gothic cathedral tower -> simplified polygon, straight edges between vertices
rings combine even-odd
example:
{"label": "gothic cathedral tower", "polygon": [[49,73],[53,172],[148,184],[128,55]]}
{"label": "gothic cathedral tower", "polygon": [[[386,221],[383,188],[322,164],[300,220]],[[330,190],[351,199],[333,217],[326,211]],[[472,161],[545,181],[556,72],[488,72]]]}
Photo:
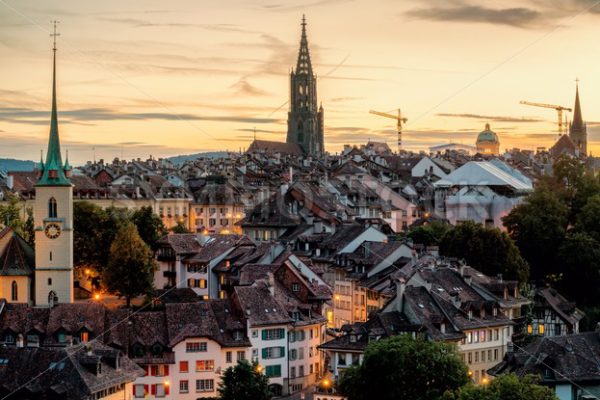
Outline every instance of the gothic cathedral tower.
{"label": "gothic cathedral tower", "polygon": [[587,155],[587,127],[584,121],[583,121],[580,103],[578,88],[578,83],[576,89],[575,107],[574,105],[573,120],[569,127],[569,135],[573,142],[578,148],[581,155]]}
{"label": "gothic cathedral tower", "polygon": [[296,70],[292,70],[290,77],[290,108],[288,115],[287,143],[291,143],[298,144],[306,155],[317,156],[321,155],[324,151],[324,139],[323,112],[322,106],[317,107],[317,94],[316,77],[313,73],[308,46],[306,31],[306,23],[303,15],[302,24],[302,32]]}
{"label": "gothic cathedral tower", "polygon": [[41,160],[38,170],[38,179],[35,189],[36,193],[34,211],[35,237],[35,306],[47,305],[51,307],[58,302],[65,303],[73,302],[73,187],[69,178],[71,169],[67,159],[63,165],[61,156],[57,116],[56,83],[56,42],[54,42],[53,53],[53,80],[51,122],[46,161]]}

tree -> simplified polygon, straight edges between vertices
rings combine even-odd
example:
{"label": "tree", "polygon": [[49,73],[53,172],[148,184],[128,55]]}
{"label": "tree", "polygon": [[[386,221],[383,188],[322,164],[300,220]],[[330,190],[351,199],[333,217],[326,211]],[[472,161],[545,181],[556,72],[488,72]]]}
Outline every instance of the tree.
{"label": "tree", "polygon": [[474,385],[468,385],[461,389],[458,395],[446,394],[442,400],[542,400],[558,400],[552,389],[539,385],[539,376],[530,375],[520,378],[513,374],[503,375],[491,380],[489,384],[476,386]]}
{"label": "tree", "polygon": [[140,237],[134,224],[130,222],[126,222],[119,230],[110,248],[110,252],[108,264],[103,273],[103,280],[108,290],[126,298],[128,308],[131,303],[131,299],[136,296],[149,293],[153,288],[153,276],[155,268],[155,263],[152,252],[148,246]]}
{"label": "tree", "polygon": [[218,387],[218,392],[222,400],[270,400],[272,395],[268,388],[269,382],[269,378],[260,372],[258,364],[255,362],[252,364],[245,360],[240,360],[236,366],[227,368],[223,374]]}
{"label": "tree", "polygon": [[595,240],[600,242],[600,194],[597,194],[590,197],[580,211],[576,216],[576,222],[575,229],[580,232],[584,232],[595,239]]}
{"label": "tree", "polygon": [[482,225],[467,220],[447,231],[440,241],[440,255],[464,258],[468,265],[488,275],[502,274],[505,279],[515,279],[525,283],[529,276],[529,268],[512,239],[505,233],[496,228],[487,228]]}
{"label": "tree", "polygon": [[366,348],[362,365],[350,367],[344,374],[339,384],[340,391],[351,400],[366,400],[370,399],[389,400],[425,400],[438,399],[446,391],[456,391],[468,382],[468,369],[458,356],[455,345],[418,339],[414,339],[408,335],[402,335],[370,343]]}
{"label": "tree", "polygon": [[90,202],[84,201],[73,202],[74,238],[73,237],[74,254],[74,262],[76,267],[91,267],[101,272],[108,262],[108,258],[110,251],[110,246],[116,234],[116,230],[109,227],[109,217],[105,210],[98,206]]}
{"label": "tree", "polygon": [[163,223],[161,218],[156,214],[155,214],[150,206],[146,206],[134,211],[131,217],[131,221],[135,224],[142,239],[149,245],[152,250],[157,250],[157,241],[168,233],[168,232]]}
{"label": "tree", "polygon": [[415,244],[421,244],[425,246],[436,246],[440,244],[441,239],[448,230],[450,230],[450,226],[448,224],[438,221],[433,221],[430,223],[426,224],[415,227],[410,230],[407,235]]}
{"label": "tree", "polygon": [[568,223],[569,208],[554,190],[550,186],[542,184],[519,205],[503,218],[503,222],[510,236],[515,242],[521,254],[530,266],[531,277],[535,279],[541,279],[550,273],[555,273],[559,269],[557,263],[557,251],[565,236]]}
{"label": "tree", "polygon": [[20,202],[18,196],[14,195],[9,195],[8,200],[5,205],[0,205],[0,226],[6,226],[11,227],[14,231],[20,235],[23,235],[23,222],[20,216],[21,211],[21,207]]}
{"label": "tree", "polygon": [[562,278],[558,283],[558,288],[569,300],[574,301],[578,304],[586,306],[597,306],[600,302],[600,244],[596,239],[584,232],[573,232],[568,234],[558,250],[558,257],[561,268],[560,270]]}
{"label": "tree", "polygon": [[182,234],[191,233],[191,231],[187,229],[183,223],[184,222],[178,221],[176,225],[173,227],[171,229],[172,232],[178,234]]}
{"label": "tree", "polygon": [[27,218],[23,226],[23,237],[29,245],[33,247],[35,243],[35,229],[33,211],[33,207],[28,207],[26,210]]}

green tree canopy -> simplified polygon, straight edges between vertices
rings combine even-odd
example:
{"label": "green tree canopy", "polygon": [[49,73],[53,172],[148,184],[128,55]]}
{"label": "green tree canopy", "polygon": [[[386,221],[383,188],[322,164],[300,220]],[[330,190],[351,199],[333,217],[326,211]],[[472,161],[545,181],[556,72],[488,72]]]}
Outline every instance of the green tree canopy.
{"label": "green tree canopy", "polygon": [[425,246],[437,246],[446,232],[451,229],[450,225],[439,221],[433,221],[430,223],[418,226],[413,228],[408,232],[407,237],[411,239],[415,244],[421,244]]}
{"label": "green tree canopy", "polygon": [[589,306],[597,306],[600,302],[600,244],[595,238],[584,232],[573,232],[568,234],[558,250],[558,259],[561,266],[561,279],[558,283],[558,289],[563,293],[567,293],[570,301],[575,301],[578,305]]}
{"label": "green tree canopy", "polygon": [[503,222],[509,234],[520,250],[521,254],[530,266],[531,277],[535,279],[544,279],[548,273],[555,273],[560,270],[557,264],[557,251],[565,236],[568,224],[569,208],[555,191],[548,185],[542,184],[518,206],[513,209],[507,216],[503,218]]}
{"label": "green tree canopy", "polygon": [[26,210],[27,217],[23,226],[23,237],[29,245],[33,247],[35,243],[35,225],[34,223],[33,208],[29,206]]}
{"label": "green tree canopy", "polygon": [[171,228],[171,231],[176,234],[180,234],[191,233],[191,231],[186,228],[184,224],[180,221],[179,220],[175,226]]}
{"label": "green tree canopy", "polygon": [[447,231],[440,241],[440,254],[445,256],[463,258],[471,266],[488,275],[502,274],[505,279],[515,279],[525,283],[529,276],[529,268],[512,239],[505,233],[496,228],[488,228],[473,222],[467,221],[459,224]]}
{"label": "green tree canopy", "polygon": [[140,237],[134,224],[130,222],[126,222],[119,230],[110,248],[110,253],[107,267],[103,270],[103,280],[108,290],[126,298],[128,308],[133,297],[149,293],[153,288],[153,276],[155,268],[155,263],[152,251],[148,246]]}
{"label": "green tree canopy", "polygon": [[445,391],[456,391],[468,382],[467,368],[458,355],[454,345],[417,339],[407,335],[402,335],[370,343],[365,351],[363,363],[357,366],[350,367],[343,376],[339,384],[339,389],[350,400],[368,400],[372,399],[385,400],[424,400],[439,399]]}
{"label": "green tree canopy", "polygon": [[168,233],[168,232],[163,223],[161,218],[156,214],[155,214],[150,206],[146,206],[134,211],[131,217],[131,221],[135,224],[141,237],[150,247],[153,251],[157,249],[157,241]]}
{"label": "green tree canopy", "polygon": [[222,379],[218,387],[218,392],[221,400],[270,400],[272,395],[268,388],[269,382],[269,378],[259,371],[257,362],[250,364],[247,360],[242,360],[235,366],[227,368],[222,375]]}
{"label": "green tree canopy", "polygon": [[7,200],[6,204],[0,204],[0,226],[8,226],[12,228],[15,232],[24,237],[23,222],[21,218],[21,210],[22,208],[20,202],[19,197],[15,195],[10,195]]}
{"label": "green tree canopy", "polygon": [[476,386],[474,385],[469,385],[460,390],[459,395],[454,395],[447,393],[442,400],[558,400],[552,389],[539,385],[539,378],[535,376],[531,375],[520,378],[513,374],[507,375],[503,375],[491,380],[489,384]]}

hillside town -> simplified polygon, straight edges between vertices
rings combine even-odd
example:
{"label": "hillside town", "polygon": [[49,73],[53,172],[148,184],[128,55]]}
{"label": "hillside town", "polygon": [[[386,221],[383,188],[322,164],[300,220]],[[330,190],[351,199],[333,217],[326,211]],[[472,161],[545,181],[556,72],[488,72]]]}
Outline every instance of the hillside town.
{"label": "hillside town", "polygon": [[[217,398],[227,370],[246,361],[267,379],[270,397],[294,399],[353,399],[341,386],[345,374],[363,364],[371,345],[397,336],[450,345],[466,371],[469,384],[484,387],[505,374],[536,375],[539,384],[560,400],[600,399],[600,334],[595,328],[599,314],[587,315],[593,304],[579,305],[581,295],[558,270],[543,270],[533,261],[550,242],[535,248],[523,246],[529,233],[517,216],[555,176],[564,176],[566,192],[575,191],[574,171],[597,181],[598,160],[587,151],[587,134],[578,87],[574,88],[573,121],[551,148],[501,150],[501,139],[489,123],[473,134],[473,145],[454,143],[437,145],[417,153],[376,141],[347,145],[336,154],[326,152],[325,108],[317,102],[317,80],[311,64],[306,21],[302,20],[297,64],[290,74],[291,99],[286,143],[254,139],[247,149],[220,157],[196,157],[178,164],[167,158],[93,160],[74,166],[60,148],[56,69],[60,67],[54,47],[50,132],[46,151],[33,171],[0,171],[0,206],[6,211],[0,229],[0,399],[184,399]],[[97,215],[140,215],[146,209],[160,236],[146,245],[140,224],[134,234],[150,256],[150,271],[119,272],[118,281],[149,280],[145,289],[124,289],[106,277],[114,255],[129,239],[101,245],[108,232],[95,227]],[[474,243],[479,236],[450,238],[462,228],[494,236],[495,243]],[[582,216],[590,200],[574,193],[570,199]],[[85,240],[103,252],[109,261],[95,263]],[[577,217],[572,226],[594,235],[594,227]],[[551,222],[544,220],[540,230],[549,230]]]}

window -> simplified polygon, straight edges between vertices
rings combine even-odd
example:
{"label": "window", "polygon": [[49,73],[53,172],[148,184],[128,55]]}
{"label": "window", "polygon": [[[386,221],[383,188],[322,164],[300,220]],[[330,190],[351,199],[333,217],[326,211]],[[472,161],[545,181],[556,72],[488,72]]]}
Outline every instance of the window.
{"label": "window", "polygon": [[52,252],[49,252],[49,261],[52,261],[53,257],[53,256]]}
{"label": "window", "polygon": [[292,291],[294,292],[298,292],[300,291],[300,287],[299,283],[292,283]]}
{"label": "window", "polygon": [[57,218],[57,203],[56,201],[53,197],[49,199],[48,204],[48,218]]}
{"label": "window", "polygon": [[214,380],[212,379],[199,379],[197,380],[196,381],[196,392],[209,392],[214,391]]}
{"label": "window", "polygon": [[281,339],[285,338],[285,331],[282,327],[277,329],[263,329],[262,332],[262,340],[274,340]]}
{"label": "window", "polygon": [[205,342],[189,342],[187,343],[186,344],[186,352],[206,352],[207,350],[207,343]]}
{"label": "window", "polygon": [[252,330],[252,338],[258,338],[258,330]]}
{"label": "window", "polygon": [[164,384],[156,384],[155,393],[156,391],[156,397],[159,398],[165,397],[166,391],[165,393],[165,388]]}
{"label": "window", "polygon": [[262,349],[262,358],[265,359],[269,359],[280,358],[285,356],[285,348],[283,347],[271,347],[267,348]]}
{"label": "window", "polygon": [[292,361],[297,359],[297,353],[298,353],[296,349],[291,349],[289,352],[289,359],[292,360]]}
{"label": "window", "polygon": [[196,363],[196,372],[212,371],[214,368],[214,360],[197,360]]}
{"label": "window", "polygon": [[185,373],[189,372],[189,365],[188,361],[180,361],[179,366],[179,372],[181,373]]}
{"label": "window", "polygon": [[280,377],[281,375],[281,365],[274,365],[270,366],[267,366],[265,369],[265,375],[269,377]]}
{"label": "window", "polygon": [[296,369],[295,367],[291,367],[290,370],[290,378],[293,379],[296,377]]}
{"label": "window", "polygon": [[237,351],[237,361],[239,362],[245,360],[245,351]]}
{"label": "window", "polygon": [[475,352],[475,360],[474,358],[475,363],[479,362],[479,352]]}
{"label": "window", "polygon": [[14,344],[15,342],[15,336],[13,334],[9,333],[5,335],[5,343],[8,344]]}
{"label": "window", "polygon": [[243,332],[241,331],[234,331],[233,336],[234,340],[237,341],[241,341],[243,338]]}
{"label": "window", "polygon": [[189,384],[188,380],[181,380],[179,384],[179,392],[182,393],[188,393],[189,391]]}
{"label": "window", "polygon": [[89,332],[85,331],[82,331],[80,335],[80,339],[82,343],[84,343],[88,342],[89,338]]}
{"label": "window", "polygon": [[226,363],[232,363],[232,353],[231,351],[227,351],[226,354]]}
{"label": "window", "polygon": [[562,324],[559,323],[555,324],[555,335],[561,335],[561,325]]}
{"label": "window", "polygon": [[494,349],[494,361],[497,361],[498,359],[498,349]]}
{"label": "window", "polygon": [[140,384],[136,384],[135,386],[134,384],[134,396],[137,398],[144,398],[146,395],[148,391],[147,389],[147,385]]}
{"label": "window", "polygon": [[299,375],[300,377],[304,376],[304,366],[302,365],[300,366],[299,367]]}
{"label": "window", "polygon": [[62,344],[62,343],[66,343],[66,333],[64,332],[59,332],[57,335],[57,341]]}
{"label": "window", "polygon": [[472,364],[472,354],[470,351],[468,354],[468,363],[471,364]]}
{"label": "window", "polygon": [[11,287],[11,295],[12,301],[18,301],[18,286],[16,282],[17,281],[13,281]]}
{"label": "window", "polygon": [[533,330],[533,328],[531,324],[528,324],[527,327],[527,332],[528,334],[532,334]]}
{"label": "window", "polygon": [[298,358],[299,360],[303,360],[304,358],[304,348],[299,348],[298,351]]}
{"label": "window", "polygon": [[47,283],[48,281],[48,286],[51,286],[52,284],[52,278],[48,278]]}
{"label": "window", "polygon": [[544,324],[540,324],[538,330],[539,334],[542,335],[543,335],[545,331],[545,327]]}

